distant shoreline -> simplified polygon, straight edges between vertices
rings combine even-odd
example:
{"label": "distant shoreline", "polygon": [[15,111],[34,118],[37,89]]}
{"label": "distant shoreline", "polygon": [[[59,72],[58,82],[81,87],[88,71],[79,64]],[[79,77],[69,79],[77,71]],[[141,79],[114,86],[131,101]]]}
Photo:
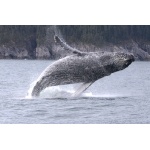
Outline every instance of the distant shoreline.
{"label": "distant shoreline", "polygon": [[0,59],[12,59],[43,60],[56,60],[72,54],[71,52],[65,50],[60,46],[55,43],[54,38],[54,34],[58,35],[71,46],[82,51],[87,52],[93,52],[100,51],[104,52],[106,51],[111,52],[115,52],[121,51],[127,53],[133,53],[136,60],[145,61],[150,61],[150,26],[117,26],[113,25],[91,26],[85,25],[87,26],[52,26],[46,25],[48,26],[27,26],[25,25],[21,26],[17,25],[13,26],[9,25],[0,26]]}

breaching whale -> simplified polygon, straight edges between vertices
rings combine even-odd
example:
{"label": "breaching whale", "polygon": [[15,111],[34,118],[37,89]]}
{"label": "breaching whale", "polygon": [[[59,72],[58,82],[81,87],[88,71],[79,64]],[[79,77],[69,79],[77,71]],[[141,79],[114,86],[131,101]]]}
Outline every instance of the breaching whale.
{"label": "breaching whale", "polygon": [[56,35],[54,37],[55,41],[59,44],[65,49],[69,50],[73,52],[73,54],[65,57],[56,61],[48,66],[42,73],[37,80],[32,90],[31,95],[35,97],[39,95],[41,91],[50,86],[65,85],[67,84],[82,83],[82,84],[74,94],[74,96],[77,96],[84,91],[93,83],[97,80],[103,77],[110,75],[110,74],[124,69],[130,65],[134,60],[134,58],[133,54],[120,52],[82,52],[78,50],[71,47]]}

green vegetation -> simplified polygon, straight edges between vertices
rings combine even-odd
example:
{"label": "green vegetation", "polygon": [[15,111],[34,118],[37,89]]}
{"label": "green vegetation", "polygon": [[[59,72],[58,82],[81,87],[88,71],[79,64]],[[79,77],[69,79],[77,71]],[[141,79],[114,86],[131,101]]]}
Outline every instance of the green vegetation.
{"label": "green vegetation", "polygon": [[68,42],[74,42],[79,41],[87,43],[91,43],[99,46],[99,45],[107,43],[107,42],[112,43],[119,43],[119,42],[132,39],[136,41],[137,40],[145,40],[150,41],[150,26],[144,25],[98,25],[100,26],[94,25],[85,25],[87,26],[81,25],[76,26],[72,25],[67,25],[69,26],[59,26],[60,29],[65,38]]}
{"label": "green vegetation", "polygon": [[[114,43],[118,43],[121,41],[128,40],[130,39],[137,40],[141,39],[149,41],[150,39],[150,26],[145,25],[136,25],[138,26],[132,25],[85,25],[60,25],[62,26],[58,26],[58,27],[62,33],[62,34],[67,41],[72,43],[74,42],[78,42],[78,41],[86,43],[93,43],[91,44],[99,45],[104,44],[108,42]],[[46,30],[48,26],[32,25],[1,25],[0,28],[0,45],[3,44],[7,43],[11,41],[17,42],[21,42],[22,43],[29,39],[31,40],[36,39],[37,44],[43,44],[46,36]]]}
{"label": "green vegetation", "polygon": [[[61,51],[57,50],[55,46],[53,48],[54,42],[54,30],[59,34],[60,32],[67,43],[76,43],[80,42],[81,43],[92,44],[99,47],[108,43],[112,43],[115,45],[124,42],[131,43],[131,40],[135,40],[133,41],[139,44],[137,47],[140,46],[141,50],[137,52],[134,47],[135,54],[136,52],[137,57],[142,57],[142,59],[149,58],[148,54],[142,53],[144,51],[150,54],[150,48],[146,44],[150,45],[150,26],[145,25],[136,25],[138,26],[132,25],[90,25],[60,25],[55,28],[54,26],[45,25],[39,26],[41,25],[0,25],[0,58],[30,58],[35,59],[39,57],[45,58],[48,53],[50,58],[54,58],[61,55]],[[146,42],[145,45],[142,43]]]}
{"label": "green vegetation", "polygon": [[36,42],[40,44],[41,43],[43,43],[45,38],[44,38],[46,35],[46,26],[34,25],[0,25],[0,45],[5,44],[12,42],[19,43],[19,45],[20,45],[24,44],[23,45],[28,41],[32,41],[34,43]]}
{"label": "green vegetation", "polygon": [[4,43],[3,44],[13,41],[16,42],[21,42],[21,43],[25,41],[23,40],[33,39],[35,37],[36,31],[36,26],[32,26],[20,25],[21,26],[17,25],[10,25],[4,26],[6,25],[1,25],[0,28],[0,44]]}

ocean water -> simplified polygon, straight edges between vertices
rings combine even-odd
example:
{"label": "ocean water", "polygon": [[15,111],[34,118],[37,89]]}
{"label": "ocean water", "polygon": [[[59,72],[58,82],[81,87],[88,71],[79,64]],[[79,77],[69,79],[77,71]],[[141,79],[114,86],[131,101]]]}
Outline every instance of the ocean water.
{"label": "ocean water", "polygon": [[79,97],[73,98],[72,94],[79,85],[78,84],[74,85],[58,86],[49,88],[42,92],[38,98],[33,98],[26,96],[29,90],[31,85],[37,78],[40,74],[52,61],[38,60],[0,60],[0,69],[1,67],[0,76],[0,123],[3,124],[137,124],[141,124],[150,123],[150,62],[136,62],[132,63],[129,67],[124,70],[114,73],[97,81],[90,87]]}

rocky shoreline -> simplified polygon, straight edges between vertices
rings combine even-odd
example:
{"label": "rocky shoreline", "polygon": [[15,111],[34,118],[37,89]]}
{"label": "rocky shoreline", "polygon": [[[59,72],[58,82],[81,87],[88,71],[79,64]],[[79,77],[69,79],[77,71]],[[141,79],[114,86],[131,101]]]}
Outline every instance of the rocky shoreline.
{"label": "rocky shoreline", "polygon": [[[65,50],[54,42],[54,33],[53,28],[49,27],[47,29],[45,37],[43,37],[43,42],[39,44],[37,41],[36,36],[35,39],[31,38],[24,40],[21,44],[16,42],[12,40],[7,43],[4,44],[0,43],[0,59],[50,59],[58,59],[66,56],[71,54],[72,53]],[[102,46],[96,46],[91,44],[83,43],[71,43],[70,45],[73,47],[86,52],[100,51],[119,52],[117,51],[128,52],[133,53],[136,59],[137,60],[146,61],[150,61],[150,41],[139,41],[130,40],[126,41],[121,42],[123,43],[116,44],[108,43]]]}
{"label": "rocky shoreline", "polygon": [[[50,46],[50,49],[48,46],[44,45],[37,47],[36,48],[32,50],[32,54],[26,47],[20,47],[16,45],[12,45],[10,46],[6,45],[0,46],[0,59],[58,59],[66,56],[71,54],[71,52],[69,52],[63,49],[59,46],[54,43]],[[80,50],[87,52],[97,51],[101,51],[118,52],[118,51],[127,52],[133,53],[136,59],[137,60],[146,61],[150,61],[150,44],[143,44],[141,45],[133,41],[131,41],[125,44],[115,45],[111,44],[100,47],[97,47],[93,45],[79,43],[77,44],[70,44],[74,47]]]}

